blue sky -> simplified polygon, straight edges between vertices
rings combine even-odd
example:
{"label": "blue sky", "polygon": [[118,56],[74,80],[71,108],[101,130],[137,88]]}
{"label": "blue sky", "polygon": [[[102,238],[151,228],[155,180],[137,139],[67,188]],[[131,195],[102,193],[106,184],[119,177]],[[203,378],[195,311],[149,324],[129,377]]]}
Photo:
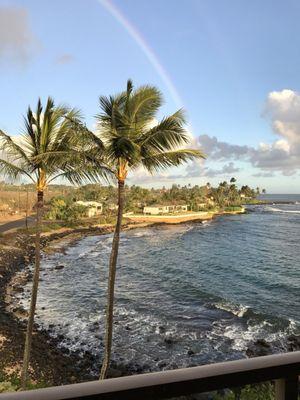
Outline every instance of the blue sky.
{"label": "blue sky", "polygon": [[300,59],[300,3],[296,0],[279,1],[213,0],[122,0],[104,1],[98,0],[0,1],[0,128],[12,134],[20,134],[22,127],[22,117],[28,104],[34,105],[39,95],[44,99],[50,94],[57,101],[81,108],[88,124],[92,129],[98,105],[98,95],[118,92],[124,88],[127,78],[132,78],[135,84],[151,83],[158,86],[164,94],[165,102],[161,115],[169,113],[182,105],[187,111],[190,124],[189,128],[194,137],[194,145],[202,147],[209,157],[203,165],[195,164],[152,177],[146,176],[140,171],[130,182],[148,186],[168,186],[174,182],[200,184],[210,181],[214,184],[235,175],[241,183],[264,187],[271,193],[300,193],[300,85],[299,81]]}

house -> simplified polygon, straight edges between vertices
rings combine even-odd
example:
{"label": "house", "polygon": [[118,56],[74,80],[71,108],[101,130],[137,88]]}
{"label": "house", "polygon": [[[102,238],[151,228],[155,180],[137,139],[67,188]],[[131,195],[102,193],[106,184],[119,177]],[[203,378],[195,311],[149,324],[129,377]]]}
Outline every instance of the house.
{"label": "house", "polygon": [[163,214],[180,212],[184,212],[188,211],[188,206],[186,205],[156,205],[152,206],[145,206],[143,209],[143,214],[150,215],[159,215]]}
{"label": "house", "polygon": [[103,212],[103,204],[95,201],[77,201],[76,204],[81,205],[87,207],[86,216],[90,218],[100,214]]}
{"label": "house", "polygon": [[214,206],[215,204],[214,198],[215,197],[211,196],[207,198],[207,204],[210,206]]}

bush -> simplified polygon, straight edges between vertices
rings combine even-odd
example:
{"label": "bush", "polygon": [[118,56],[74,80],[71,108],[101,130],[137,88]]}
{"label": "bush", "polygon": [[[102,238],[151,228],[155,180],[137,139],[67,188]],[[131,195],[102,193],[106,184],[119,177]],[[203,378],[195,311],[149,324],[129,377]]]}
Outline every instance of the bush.
{"label": "bush", "polygon": [[268,382],[269,383],[265,383],[254,385],[248,385],[243,388],[230,390],[230,392],[224,396],[218,395],[214,396],[212,400],[237,400],[235,399],[244,400],[275,400],[274,391],[274,387],[272,383]]}
{"label": "bush", "polygon": [[228,206],[223,209],[226,211],[241,211],[242,209],[242,207],[238,205],[231,205],[233,206]]}
{"label": "bush", "polygon": [[13,383],[6,381],[3,382],[0,382],[0,393],[8,392],[12,392],[17,390],[17,387],[11,384]]}
{"label": "bush", "polygon": [[50,200],[50,210],[45,214],[45,218],[51,220],[61,220],[67,222],[74,222],[79,219],[85,216],[87,208],[85,206],[71,202],[60,197],[56,197]]}

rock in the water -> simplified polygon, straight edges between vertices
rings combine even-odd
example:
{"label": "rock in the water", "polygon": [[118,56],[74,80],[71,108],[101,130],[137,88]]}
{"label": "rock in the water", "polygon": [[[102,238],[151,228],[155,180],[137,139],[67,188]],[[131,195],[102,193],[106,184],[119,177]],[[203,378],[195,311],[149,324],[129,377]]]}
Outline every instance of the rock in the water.
{"label": "rock in the water", "polygon": [[56,267],[55,265],[55,270],[60,270],[64,268],[66,266],[62,265],[57,265]]}
{"label": "rock in the water", "polygon": [[248,347],[246,351],[246,355],[249,357],[253,357],[262,356],[268,355],[272,353],[271,349],[271,345],[263,339],[258,339]]}
{"label": "rock in the water", "polygon": [[290,351],[299,351],[300,349],[300,335],[291,334],[287,339],[288,347],[289,352]]}
{"label": "rock in the water", "polygon": [[174,342],[173,338],[171,337],[165,337],[164,339],[164,343],[168,345],[172,345]]}
{"label": "rock in the water", "polygon": [[157,365],[160,369],[164,368],[168,365],[167,364],[166,362],[162,360],[163,361],[160,361]]}
{"label": "rock in the water", "polygon": [[110,368],[108,372],[108,377],[111,378],[117,378],[122,376],[122,371],[117,369],[111,368]]}
{"label": "rock in the water", "polygon": [[158,329],[159,333],[161,334],[166,332],[166,328],[163,326],[159,326]]}

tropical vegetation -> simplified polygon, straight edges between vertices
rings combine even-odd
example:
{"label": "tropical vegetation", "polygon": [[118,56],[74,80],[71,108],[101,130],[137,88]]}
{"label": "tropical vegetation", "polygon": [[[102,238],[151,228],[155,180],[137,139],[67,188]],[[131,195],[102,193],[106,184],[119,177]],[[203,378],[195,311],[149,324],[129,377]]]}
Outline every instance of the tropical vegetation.
{"label": "tropical vegetation", "polygon": [[88,139],[96,147],[92,154],[99,154],[102,161],[106,160],[107,166],[114,174],[117,180],[118,187],[117,214],[117,220],[113,237],[112,248],[109,263],[108,291],[106,317],[105,349],[100,376],[100,379],[105,379],[111,356],[113,328],[114,291],[120,235],[124,206],[125,192],[125,183],[129,172],[142,168],[152,173],[196,159],[205,157],[201,151],[183,148],[189,141],[189,137],[185,127],[185,117],[182,109],[156,123],[157,114],[163,101],[160,91],[155,87],[146,85],[134,89],[132,82],[128,80],[126,90],[114,96],[107,97],[101,96],[99,100],[100,112],[97,116],[98,134],[91,134]]}
{"label": "tropical vegetation", "polygon": [[[56,106],[49,97],[45,108],[39,99],[34,113],[29,106],[24,122],[25,129],[21,137],[14,138],[0,130],[1,149],[3,153],[0,163],[0,173],[14,182],[23,178],[30,184],[26,183],[26,213],[28,209],[29,193],[35,193],[36,200],[34,206],[36,213],[35,244],[35,263],[21,377],[21,386],[24,390],[28,381],[28,372],[39,281],[42,222],[43,218],[68,222],[74,222],[84,217],[86,208],[75,203],[79,200],[90,200],[103,201],[105,211],[117,214],[109,263],[109,269],[104,346],[104,355],[99,379],[105,379],[110,363],[112,350],[113,328],[114,292],[121,227],[124,212],[129,211],[141,212],[144,206],[156,204],[188,204],[191,211],[199,211],[203,209],[216,208],[228,211],[236,209],[246,201],[253,201],[260,192],[259,188],[253,189],[246,185],[238,189],[235,178],[231,178],[230,182],[223,181],[215,188],[209,183],[203,186],[179,185],[174,184],[170,189],[147,189],[134,185],[130,187],[126,184],[128,175],[142,168],[151,174],[173,167],[177,167],[184,163],[205,157],[201,151],[187,148],[190,138],[185,128],[186,120],[182,109],[158,121],[157,116],[163,102],[162,93],[155,87],[147,85],[135,88],[129,79],[126,89],[119,94],[109,97],[101,96],[99,100],[100,111],[96,118],[98,131],[92,132],[84,125],[79,111],[65,106]],[[55,192],[53,182],[59,178],[77,186],[63,186],[62,194],[60,186]],[[117,183],[117,188],[113,185],[102,186],[98,183],[104,179],[108,183]],[[47,199],[45,209],[45,194],[51,190],[52,194]],[[21,203],[19,189],[19,207]],[[81,186],[88,181],[89,185]]]}
{"label": "tropical vegetation", "polygon": [[81,165],[86,165],[87,160],[84,160],[74,123],[79,121],[80,115],[78,110],[69,108],[65,106],[55,106],[53,99],[48,98],[46,106],[42,106],[41,100],[38,101],[35,113],[29,106],[24,122],[25,128],[21,137],[15,139],[0,130],[1,149],[5,156],[0,161],[0,172],[11,179],[19,179],[24,178],[28,179],[34,184],[36,193],[36,223],[35,246],[35,263],[32,289],[24,352],[22,375],[22,388],[25,389],[28,378],[28,372],[34,320],[37,299],[40,265],[40,242],[42,215],[44,203],[44,193],[48,185],[57,178],[65,178],[72,182],[81,182],[89,176],[88,166],[84,172]]}

